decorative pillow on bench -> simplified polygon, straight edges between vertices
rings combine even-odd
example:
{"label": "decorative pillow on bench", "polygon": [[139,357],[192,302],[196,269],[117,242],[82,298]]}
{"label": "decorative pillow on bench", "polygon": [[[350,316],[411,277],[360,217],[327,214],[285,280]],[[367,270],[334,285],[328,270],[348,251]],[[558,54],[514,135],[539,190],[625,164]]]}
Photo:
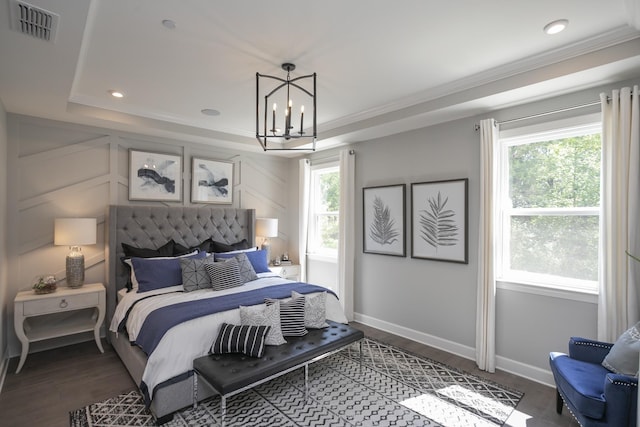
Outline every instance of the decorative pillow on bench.
{"label": "decorative pillow on bench", "polygon": [[273,304],[269,306],[240,306],[239,308],[241,323],[243,325],[266,326],[270,326],[270,330],[267,334],[265,340],[265,345],[280,345],[286,343],[282,333],[280,319],[280,304]]}
{"label": "decorative pillow on bench", "polygon": [[210,350],[214,354],[241,353],[253,357],[262,357],[265,345],[265,338],[270,328],[269,326],[235,325],[224,323],[221,326],[220,331]]}
{"label": "decorative pillow on bench", "polygon": [[292,298],[305,297],[304,323],[306,328],[317,329],[325,328],[329,326],[326,322],[326,302],[327,292],[322,292],[315,295],[302,295],[295,291],[292,291]]}
{"label": "decorative pillow on bench", "polygon": [[280,309],[280,315],[281,327],[283,336],[305,336],[308,332],[305,326],[305,297],[301,295],[299,298],[293,298],[288,301],[282,301],[265,297],[265,302],[267,306],[273,305],[279,303]]}

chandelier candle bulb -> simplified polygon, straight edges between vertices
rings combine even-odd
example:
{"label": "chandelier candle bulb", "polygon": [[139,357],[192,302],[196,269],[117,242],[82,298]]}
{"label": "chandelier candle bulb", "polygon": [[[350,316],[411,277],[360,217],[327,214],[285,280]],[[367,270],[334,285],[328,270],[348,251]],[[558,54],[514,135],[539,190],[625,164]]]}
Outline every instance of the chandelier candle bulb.
{"label": "chandelier candle bulb", "polygon": [[276,115],[277,105],[275,102],[273,105],[272,128],[272,132],[276,132],[275,122],[276,120]]}

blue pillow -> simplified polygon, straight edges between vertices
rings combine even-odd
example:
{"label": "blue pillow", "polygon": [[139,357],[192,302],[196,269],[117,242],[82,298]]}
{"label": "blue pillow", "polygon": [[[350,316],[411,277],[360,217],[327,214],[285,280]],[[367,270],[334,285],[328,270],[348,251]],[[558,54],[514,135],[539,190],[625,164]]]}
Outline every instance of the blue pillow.
{"label": "blue pillow", "polygon": [[[133,257],[131,261],[138,285],[138,293],[149,291],[182,284],[182,272],[180,262],[180,258],[156,259],[141,258]],[[207,256],[207,252],[199,252],[195,254],[184,258],[201,259]]]}
{"label": "blue pillow", "polygon": [[[267,256],[267,250],[257,250],[253,251],[243,252],[248,258],[256,273],[260,273],[269,272]],[[216,253],[215,256],[216,260],[221,259],[227,259],[232,258],[238,254],[236,253]]]}

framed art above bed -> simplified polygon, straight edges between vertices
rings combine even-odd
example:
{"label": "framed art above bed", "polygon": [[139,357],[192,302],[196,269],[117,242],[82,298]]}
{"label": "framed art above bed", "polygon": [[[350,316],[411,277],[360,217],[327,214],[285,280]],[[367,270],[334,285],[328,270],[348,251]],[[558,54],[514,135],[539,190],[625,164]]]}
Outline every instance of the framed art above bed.
{"label": "framed art above bed", "polygon": [[178,202],[182,200],[182,158],[178,155],[132,150],[132,148],[129,152],[129,200],[158,201],[173,201]]}
{"label": "framed art above bed", "polygon": [[192,172],[191,201],[195,203],[233,204],[233,162],[192,157]]}

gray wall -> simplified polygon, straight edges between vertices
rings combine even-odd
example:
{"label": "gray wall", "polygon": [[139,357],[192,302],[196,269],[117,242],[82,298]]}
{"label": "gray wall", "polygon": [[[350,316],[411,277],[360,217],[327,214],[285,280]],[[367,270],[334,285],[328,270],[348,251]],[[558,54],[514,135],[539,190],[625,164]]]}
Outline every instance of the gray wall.
{"label": "gray wall", "polygon": [[[462,119],[388,137],[352,145],[356,152],[356,225],[357,241],[355,291],[356,320],[475,360],[475,333],[479,196],[480,168],[479,133],[473,128],[481,119],[491,117],[501,121],[583,104],[599,100],[599,92],[640,83],[639,79],[616,83],[518,107],[497,110],[490,114]],[[507,288],[500,283],[496,298],[496,347],[498,368],[516,373],[543,383],[553,384],[548,365],[548,352],[566,351],[569,336],[596,337],[597,311],[596,298],[592,296],[572,298],[560,293],[541,293],[524,289]],[[411,234],[410,213],[411,183],[469,177],[469,265],[411,258]],[[406,258],[362,253],[362,187],[403,183],[407,184],[407,254]],[[599,111],[596,107],[546,117],[534,121],[548,120]],[[534,119],[509,126],[533,124]]]}
{"label": "gray wall", "polygon": [[[37,275],[51,273],[63,278],[67,247],[53,246],[53,224],[56,217],[86,216],[98,218],[98,243],[84,248],[87,283],[105,281],[104,259],[105,255],[104,218],[110,204],[151,204],[160,202],[129,202],[128,197],[128,177],[129,149],[177,154],[183,158],[183,205],[190,205],[190,176],[192,156],[234,161],[234,207],[255,208],[257,216],[279,218],[279,237],[271,239],[274,253],[282,253],[288,246],[288,224],[295,223],[296,211],[289,209],[289,193],[283,190],[289,181],[288,160],[266,155],[261,152],[240,154],[199,144],[128,134],[106,129],[82,126],[30,117],[8,114],[8,130],[8,173],[12,180],[7,196],[0,198],[8,209],[9,232],[1,242],[6,242],[9,253],[7,280],[3,282],[4,308],[10,356],[19,354],[20,347],[13,331],[13,299],[18,291],[30,289],[32,279]],[[35,343],[32,347],[34,351],[65,343],[91,338],[90,335]]]}

